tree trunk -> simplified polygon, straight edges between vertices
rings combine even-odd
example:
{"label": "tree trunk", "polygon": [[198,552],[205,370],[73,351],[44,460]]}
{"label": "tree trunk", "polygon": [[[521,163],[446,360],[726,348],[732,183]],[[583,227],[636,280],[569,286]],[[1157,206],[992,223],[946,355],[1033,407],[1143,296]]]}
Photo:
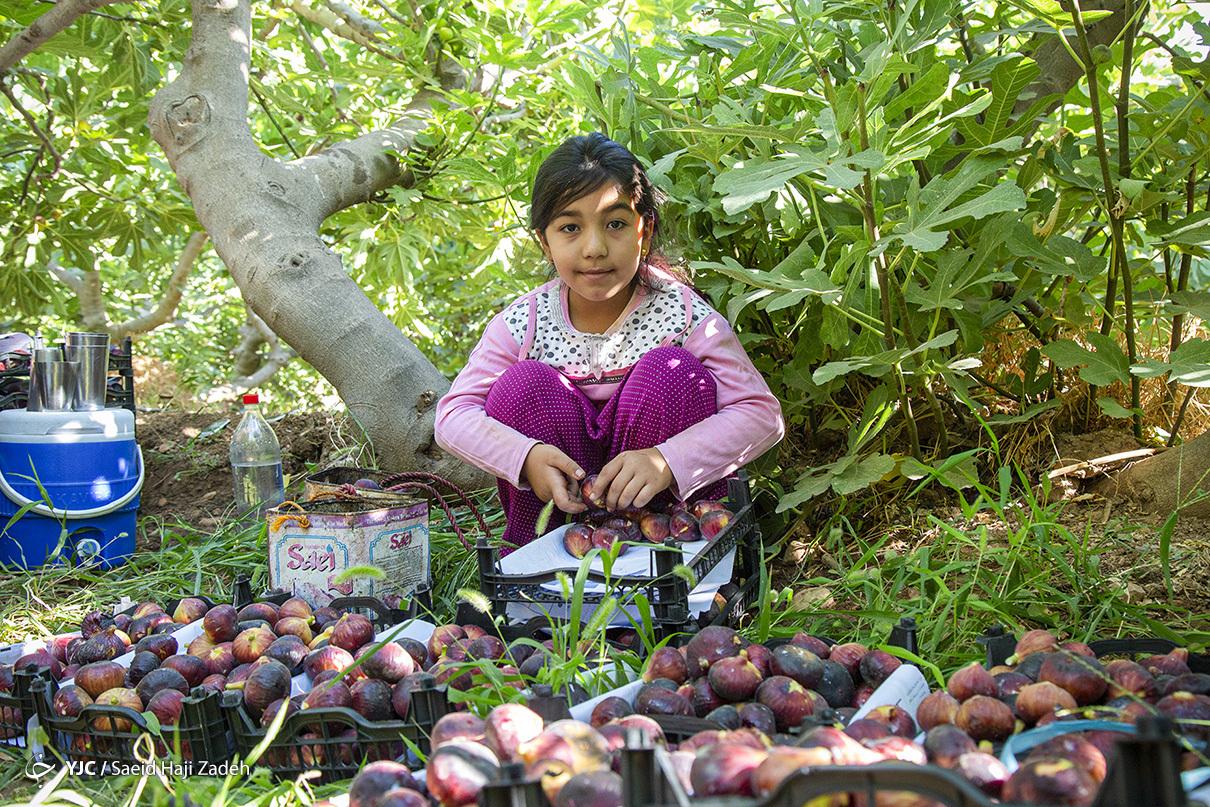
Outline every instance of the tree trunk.
{"label": "tree trunk", "polygon": [[1108,479],[1102,481],[1093,486],[1094,492],[1113,497],[1124,496],[1136,501],[1143,508],[1164,517],[1180,507],[1183,515],[1210,518],[1210,497],[1203,498],[1198,495],[1198,490],[1210,490],[1210,430],[1176,448],[1172,448],[1129,466]]}
{"label": "tree trunk", "polygon": [[192,39],[180,76],[155,95],[149,111],[149,127],[191,199],[197,216],[253,311],[337,389],[352,416],[372,443],[381,467],[392,470],[425,469],[474,488],[490,482],[490,477],[441,451],[433,441],[434,406],[450,384],[417,349],[346,274],[340,258],[319,239],[318,228],[328,216],[408,179],[391,153],[407,151],[426,123],[433,94],[423,93],[414,98],[405,117],[390,127],[291,162],[280,162],[266,156],[252,139],[247,120],[251,0],[193,0]]}

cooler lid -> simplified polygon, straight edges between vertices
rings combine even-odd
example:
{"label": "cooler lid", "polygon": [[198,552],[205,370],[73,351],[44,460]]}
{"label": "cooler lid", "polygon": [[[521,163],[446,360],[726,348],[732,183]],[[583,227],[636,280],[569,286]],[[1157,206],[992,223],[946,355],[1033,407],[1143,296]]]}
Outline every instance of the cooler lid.
{"label": "cooler lid", "polygon": [[133,439],[135,432],[134,414],[125,408],[108,408],[103,410],[87,411],[50,411],[30,412],[25,409],[0,410],[0,441],[53,441]]}

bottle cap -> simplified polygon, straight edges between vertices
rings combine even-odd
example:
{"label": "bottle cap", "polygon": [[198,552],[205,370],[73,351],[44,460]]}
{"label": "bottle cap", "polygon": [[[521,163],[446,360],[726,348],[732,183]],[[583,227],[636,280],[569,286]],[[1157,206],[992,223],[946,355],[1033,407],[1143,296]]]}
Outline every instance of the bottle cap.
{"label": "bottle cap", "polygon": [[259,404],[259,398],[258,394],[250,393],[242,396],[242,401],[244,405]]}

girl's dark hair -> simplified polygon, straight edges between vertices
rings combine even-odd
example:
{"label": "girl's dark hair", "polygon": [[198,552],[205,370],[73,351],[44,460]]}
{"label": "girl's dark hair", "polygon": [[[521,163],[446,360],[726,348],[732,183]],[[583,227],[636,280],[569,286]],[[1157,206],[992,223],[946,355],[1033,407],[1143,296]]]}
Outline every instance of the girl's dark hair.
{"label": "girl's dark hair", "polygon": [[530,229],[543,234],[556,215],[572,202],[610,182],[616,182],[644,220],[649,246],[648,254],[640,263],[638,277],[641,284],[650,287],[649,268],[654,267],[684,283],[690,282],[686,272],[672,265],[657,249],[659,230],[659,206],[666,198],[664,193],[653,185],[639,161],[628,149],[597,132],[586,135],[573,136],[562,143],[543,161],[536,174],[531,197]]}

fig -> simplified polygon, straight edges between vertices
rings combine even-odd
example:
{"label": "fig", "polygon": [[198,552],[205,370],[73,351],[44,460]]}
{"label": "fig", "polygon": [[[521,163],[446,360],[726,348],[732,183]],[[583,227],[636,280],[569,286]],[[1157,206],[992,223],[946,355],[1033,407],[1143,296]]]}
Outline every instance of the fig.
{"label": "fig", "polygon": [[903,737],[912,738],[918,733],[915,722],[908,711],[895,705],[885,705],[873,709],[867,714],[867,718],[885,724],[892,734]]}
{"label": "fig", "polygon": [[1079,705],[1088,705],[1098,702],[1105,696],[1108,686],[1107,675],[1097,660],[1065,653],[1053,653],[1045,660],[1039,672],[1039,680],[1053,683],[1070,693]]}
{"label": "fig", "polygon": [[563,545],[568,554],[576,558],[583,558],[592,548],[592,537],[594,529],[588,525],[577,523],[568,528],[563,535]]}
{"label": "fig", "polygon": [[842,731],[830,726],[821,726],[810,730],[798,743],[799,747],[827,749],[834,765],[865,765],[880,761],[882,757],[868,749]]}
{"label": "fig", "polygon": [[622,777],[612,771],[593,771],[574,775],[561,788],[552,807],[622,807]]}
{"label": "fig", "polygon": [[1059,650],[1073,654],[1095,659],[1096,655],[1089,645],[1081,642],[1073,641],[1068,641],[1060,644]]}
{"label": "fig", "polygon": [[1004,785],[1001,795],[1003,801],[1051,805],[1091,805],[1095,795],[1096,785],[1091,776],[1080,768],[1073,761],[1054,757],[1042,757],[1028,760],[1012,773]]}
{"label": "fig", "polygon": [[958,774],[989,796],[999,798],[1005,783],[1009,777],[1009,772],[1000,760],[988,753],[977,751],[973,751],[960,755],[954,768]]}
{"label": "fig", "polygon": [[1042,665],[1051,654],[1048,652],[1039,652],[1030,654],[1012,669],[1036,682]]}
{"label": "fig", "polygon": [[698,528],[703,539],[712,540],[720,534],[733,520],[733,516],[728,510],[711,510],[698,518]]}
{"label": "fig", "polygon": [[640,532],[643,538],[654,544],[661,544],[671,536],[669,517],[663,514],[655,513],[646,513],[639,519]]}
{"label": "fig", "polygon": [[351,653],[371,641],[374,641],[374,623],[359,613],[346,613],[346,615],[339,618],[332,628],[332,638],[328,639],[329,643],[346,650]]}
{"label": "fig", "polygon": [[852,701],[850,705],[858,709],[864,705],[869,698],[873,695],[874,689],[870,684],[864,682],[856,687]]}
{"label": "fig", "polygon": [[427,797],[416,790],[408,788],[395,788],[382,796],[374,803],[376,807],[429,807],[430,803]]}
{"label": "fig", "polygon": [[177,624],[188,624],[204,617],[208,609],[207,603],[199,598],[191,597],[181,598],[174,610],[172,616],[172,621]]}
{"label": "fig", "polygon": [[162,667],[145,674],[134,688],[143,703],[147,703],[157,692],[166,689],[172,689],[187,695],[189,688],[189,684],[181,673],[174,669]]}
{"label": "fig", "polygon": [[623,698],[616,696],[609,696],[597,703],[590,716],[590,725],[598,728],[613,720],[633,713],[633,709],[630,703]]}
{"label": "fig", "polygon": [[885,737],[865,740],[862,744],[885,760],[900,761],[924,766],[927,762],[927,756],[923,748],[909,739],[901,736],[892,735]]}
{"label": "fig", "polygon": [[851,722],[844,728],[844,732],[855,739],[861,742],[892,736],[892,732],[886,723],[866,718],[862,718]]}
{"label": "fig", "polygon": [[553,722],[534,738],[521,744],[515,754],[529,766],[539,760],[554,761],[564,766],[570,775],[596,770],[608,770],[611,765],[611,756],[607,742],[596,729],[580,721],[566,719]]}
{"label": "fig", "polygon": [[135,644],[134,649],[135,653],[147,651],[154,653],[161,661],[177,653],[179,648],[176,638],[170,635],[157,634],[145,637]]}
{"label": "fig", "polygon": [[998,673],[993,676],[996,684],[997,697],[1003,700],[1016,696],[1020,689],[1034,682],[1025,675],[1011,671]]}
{"label": "fig", "polygon": [[789,644],[801,647],[811,652],[823,661],[830,657],[831,646],[819,638],[800,631],[789,640]]}
{"label": "fig", "polygon": [[1184,648],[1176,648],[1167,654],[1148,657],[1140,661],[1141,665],[1154,675],[1164,675],[1179,676],[1189,674],[1191,670],[1188,665],[1188,650]]}
{"label": "fig", "polygon": [[424,643],[408,637],[396,639],[394,643],[399,645],[405,649],[412,658],[414,670],[423,670],[428,664],[428,650]]}
{"label": "fig", "polygon": [[202,681],[210,672],[206,662],[194,656],[177,654],[166,659],[161,664],[161,668],[175,669],[184,677],[190,688],[200,685]]}
{"label": "fig", "polygon": [[382,490],[381,485],[373,479],[365,478],[359,478],[352,483],[353,487],[358,489],[367,490],[378,491]]}
{"label": "fig", "polygon": [[[729,704],[725,704],[722,706],[718,707],[706,714],[704,719],[708,720],[726,730],[732,730],[739,729],[742,725],[740,719],[739,711],[735,705]],[[762,704],[751,704],[755,706],[759,706]]]}
{"label": "fig", "polygon": [[753,772],[767,757],[769,752],[736,745],[717,744],[703,748],[696,755],[690,771],[690,775],[694,796],[700,798],[711,796],[750,796],[754,794],[752,783]]}
{"label": "fig", "polygon": [[1056,637],[1047,630],[1035,629],[1027,632],[1019,639],[1015,647],[1012,661],[1018,664],[1030,655],[1037,653],[1051,653],[1057,651],[1059,646]]}
{"label": "fig", "polygon": [[[205,632],[190,641],[186,648],[186,654],[197,656],[204,659],[219,643],[214,642]],[[230,645],[230,641],[221,644]]]}
{"label": "fig", "polygon": [[812,689],[818,686],[823,677],[824,667],[822,661],[813,653],[797,645],[788,644],[776,648],[772,651],[769,664],[770,673],[791,678],[805,688]]}
{"label": "fig", "polygon": [[947,685],[947,692],[961,703],[976,695],[991,697],[998,697],[998,692],[995,680],[992,675],[977,662],[973,662],[958,670],[952,675]]}
{"label": "fig", "polygon": [[383,796],[396,789],[403,788],[414,791],[418,790],[420,785],[406,766],[397,762],[384,760],[367,763],[357,774],[348,788],[348,807],[378,807]]}
{"label": "fig", "polygon": [[[302,671],[303,662],[310,651],[298,636],[287,635],[277,639],[265,650],[264,657],[272,659],[282,663],[294,676]],[[212,672],[220,671],[224,660],[210,667]],[[222,652],[217,648],[212,652],[223,656]]]}
{"label": "fig", "polygon": [[178,723],[183,708],[184,694],[174,689],[165,689],[156,693],[146,704],[146,710],[154,714],[162,726],[172,726]]}
{"label": "fig", "polygon": [[1106,697],[1111,699],[1126,695],[1131,695],[1144,699],[1153,699],[1158,693],[1158,686],[1153,675],[1140,665],[1133,661],[1122,659],[1118,659],[1109,662],[1105,667],[1105,671],[1110,680]]}
{"label": "fig", "polygon": [[448,645],[459,639],[466,639],[468,634],[458,625],[450,624],[438,626],[430,636],[427,647],[429,659],[438,660],[443,656]]}
{"label": "fig", "polygon": [[957,766],[959,758],[963,755],[977,750],[976,744],[967,733],[953,724],[941,724],[927,731],[923,745],[930,762],[944,768],[953,768]]}
{"label": "fig", "polygon": [[1018,691],[1014,707],[1016,712],[1027,725],[1036,724],[1043,716],[1051,715],[1060,710],[1069,710],[1077,708],[1077,704],[1073,696],[1061,687],[1049,682],[1040,682],[1023,687]]}
{"label": "fig", "polygon": [[446,647],[441,660],[451,662],[461,662],[467,660],[466,648],[472,641],[468,638],[464,637],[450,642]]}
{"label": "fig", "polygon": [[765,759],[752,771],[751,778],[753,793],[758,796],[767,796],[777,789],[783,781],[804,768],[820,766],[828,766],[833,764],[831,755],[826,749],[818,747],[804,748],[785,746],[775,746],[768,753]]}
{"label": "fig", "polygon": [[252,670],[252,664],[241,664],[231,670],[226,677],[225,689],[235,689],[242,690],[244,683]]}
{"label": "fig", "polygon": [[208,609],[203,618],[203,629],[205,633],[215,644],[234,640],[239,632],[240,613],[233,606],[224,604]]}
{"label": "fig", "polygon": [[[749,661],[757,668],[761,675],[762,679],[771,675],[772,651],[762,644],[750,644],[744,648],[741,652],[746,655]],[[819,670],[822,677],[822,663]]]}
{"label": "fig", "polygon": [[1006,739],[1014,730],[1015,720],[1012,710],[1002,702],[989,696],[975,695],[962,703],[955,719],[955,724],[977,741],[987,740],[995,742]]}
{"label": "fig", "polygon": [[656,650],[650,655],[642,676],[643,680],[649,682],[657,678],[669,679],[678,685],[683,683],[689,678],[689,670],[685,659],[677,649],[665,646]]}
{"label": "fig", "polygon": [[243,631],[236,635],[232,643],[232,655],[237,663],[251,663],[264,654],[270,645],[278,638],[271,629],[264,627],[259,627]]}
{"label": "fig", "polygon": [[477,743],[461,739],[453,739],[436,748],[429,758],[426,770],[426,783],[429,794],[444,807],[458,807],[475,804],[480,790],[487,784],[495,779],[499,769],[499,762],[489,749]]}
{"label": "fig", "polygon": [[823,661],[823,674],[820,681],[814,689],[821,695],[832,708],[848,707],[855,696],[855,683],[845,667],[829,658]]}
{"label": "fig", "polygon": [[593,531],[591,538],[593,548],[599,549],[603,552],[608,551],[616,544],[620,545],[619,554],[624,554],[628,548],[624,542],[628,540],[627,535],[613,528],[602,526]]}
{"label": "fig", "polygon": [[466,646],[466,655],[468,660],[498,660],[504,658],[506,647],[501,639],[495,636],[488,635],[472,639]]}
{"label": "fig", "polygon": [[682,686],[679,691],[682,696],[687,698],[692,708],[692,713],[698,717],[702,717],[725,703],[713,689],[710,685],[707,677],[702,677]]}
{"label": "fig", "polygon": [[367,654],[364,658],[361,667],[369,676],[393,684],[416,671],[413,657],[404,647],[390,641],[371,654]]}
{"label": "fig", "polygon": [[646,716],[631,714],[614,720],[598,728],[598,732],[606,739],[612,751],[617,749],[614,747],[615,737],[618,741],[618,747],[624,746],[626,732],[631,729],[637,729],[649,740],[652,745],[666,745],[666,740],[663,730],[655,720]]}
{"label": "fig", "polygon": [[1075,762],[1077,766],[1089,774],[1095,784],[1099,786],[1105,779],[1107,771],[1107,762],[1101,750],[1084,738],[1076,734],[1066,734],[1044,741],[1030,750],[1027,759],[1054,757],[1062,758]]}
{"label": "fig", "polygon": [[921,729],[927,732],[938,725],[951,724],[955,721],[960,704],[957,699],[945,691],[938,690],[931,693],[922,700],[917,710],[916,719]]}
{"label": "fig", "polygon": [[465,712],[452,712],[443,716],[434,724],[430,737],[431,748],[436,749],[448,742],[455,740],[465,740],[480,743],[485,741],[486,737],[485,733],[486,727],[485,721],[472,714]]}
{"label": "fig", "polygon": [[738,725],[733,728],[751,728],[771,737],[777,730],[776,718],[772,709],[764,704],[752,702],[743,704],[737,708]]}
{"label": "fig", "polygon": [[220,693],[224,691],[226,687],[226,676],[221,674],[209,674],[202,682],[201,687],[211,691]]}
{"label": "fig", "polygon": [[[74,683],[88,693],[94,700],[104,692],[111,689],[123,687],[127,670],[119,663],[112,661],[100,661],[84,665],[79,668],[74,679]],[[15,664],[14,669],[20,669]]]}
{"label": "fig", "polygon": [[786,676],[772,676],[760,684],[755,694],[758,702],[767,706],[773,711],[778,731],[784,732],[801,724],[803,720],[814,712],[815,702],[801,685]]}
{"label": "fig", "polygon": [[271,630],[279,637],[290,635],[295,636],[305,643],[309,643],[313,640],[314,636],[308,621],[300,617],[281,617]]}
{"label": "fig", "polygon": [[277,700],[288,697],[291,686],[291,677],[289,669],[279,661],[270,659],[251,670],[244,683],[243,692],[243,702],[253,716],[260,716],[267,706]]}
{"label": "fig", "polygon": [[700,536],[698,521],[687,511],[679,511],[670,515],[669,522],[670,537],[674,540],[680,542],[689,542],[698,540]]}
{"label": "fig", "polygon": [[352,694],[348,686],[342,681],[331,681],[313,689],[305,695],[300,706],[300,710],[324,709],[333,708],[352,708]]}
{"label": "fig", "polygon": [[[106,691],[100,694],[94,701],[95,705],[114,706],[119,706],[131,709],[136,712],[142,712],[144,701],[134,689],[118,687]],[[101,731],[111,731],[118,732],[130,730],[132,723],[129,719],[106,714],[95,717],[91,724],[94,729]]]}
{"label": "fig", "polygon": [[52,701],[53,711],[58,715],[62,717],[74,718],[79,716],[85,707],[93,703],[94,699],[88,692],[78,685],[66,685],[56,691]]}
{"label": "fig", "polygon": [[859,664],[861,660],[869,651],[865,646],[857,643],[847,643],[834,646],[831,650],[829,657],[830,660],[843,666],[855,683],[860,680]]}
{"label": "fig", "polygon": [[751,698],[762,680],[759,670],[743,655],[718,660],[709,668],[708,677],[709,685],[721,699],[732,702],[745,701]]}
{"label": "fig", "polygon": [[274,625],[279,617],[277,605],[267,602],[255,602],[242,607],[237,614],[236,623],[246,620],[263,620],[270,628]]}
{"label": "fig", "polygon": [[[170,620],[164,620],[157,624],[153,627],[148,635],[170,634],[176,631],[179,626]],[[123,640],[128,648],[131,642],[128,636]],[[124,636],[123,632],[121,630],[117,631],[117,636]]]}
{"label": "fig", "polygon": [[292,597],[283,602],[278,608],[278,620],[285,618],[297,618],[301,619],[309,625],[313,617],[313,611],[310,605],[306,600],[299,597]]}
{"label": "fig", "polygon": [[881,685],[903,662],[885,651],[875,649],[864,655],[859,663],[859,672],[864,682],[875,688]]}
{"label": "fig", "polygon": [[640,715],[674,715],[695,716],[694,708],[689,700],[677,692],[667,690],[661,687],[648,685],[641,689],[635,699],[635,712]]}
{"label": "fig", "polygon": [[1183,692],[1176,692],[1160,699],[1155,708],[1162,714],[1174,720],[1183,721],[1197,721],[1197,723],[1182,723],[1182,731],[1194,735],[1198,735],[1210,738],[1210,696]]}
{"label": "fig", "polygon": [[543,717],[522,704],[503,704],[491,710],[484,722],[484,736],[486,745],[502,763],[519,760],[519,750],[522,745],[538,737],[544,729]]}
{"label": "fig", "polygon": [[393,707],[393,693],[392,686],[385,681],[374,678],[367,678],[358,681],[350,687],[351,701],[351,708],[370,721],[384,721],[393,719],[395,715]]}
{"label": "fig", "polygon": [[705,675],[711,665],[719,659],[736,656],[742,648],[742,643],[738,635],[733,629],[722,626],[708,626],[692,637],[685,647],[687,668],[691,678]]}
{"label": "fig", "polygon": [[696,518],[700,520],[706,513],[713,512],[730,512],[722,502],[711,500],[699,500],[689,507],[689,512]]}
{"label": "fig", "polygon": [[164,610],[157,602],[148,600],[140,602],[130,613],[132,620],[146,617],[158,614],[164,614]]}
{"label": "fig", "polygon": [[328,670],[342,672],[352,666],[354,658],[348,651],[336,646],[329,646],[310,652],[303,661],[304,672],[314,681],[319,673]]}
{"label": "fig", "polygon": [[110,617],[103,612],[98,610],[94,610],[87,613],[83,618],[81,624],[81,634],[82,638],[86,639],[99,632],[109,624]]}
{"label": "fig", "polygon": [[392,689],[391,702],[392,708],[395,716],[401,719],[407,718],[409,713],[412,688],[409,683],[408,679],[405,678],[394,685]]}
{"label": "fig", "polygon": [[1210,674],[1200,673],[1191,673],[1174,677],[1165,683],[1162,695],[1170,695],[1179,692],[1187,692],[1193,694],[1210,695]]}

